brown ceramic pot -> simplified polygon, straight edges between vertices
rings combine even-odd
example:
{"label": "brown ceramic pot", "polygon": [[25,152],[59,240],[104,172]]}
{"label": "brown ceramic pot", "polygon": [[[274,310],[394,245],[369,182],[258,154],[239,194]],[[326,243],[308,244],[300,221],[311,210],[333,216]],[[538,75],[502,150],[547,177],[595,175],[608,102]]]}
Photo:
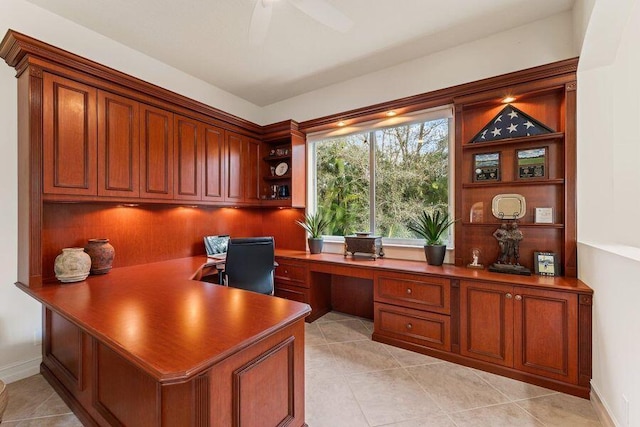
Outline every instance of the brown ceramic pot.
{"label": "brown ceramic pot", "polygon": [[87,244],[84,249],[91,259],[91,266],[90,273],[96,275],[108,273],[112,267],[115,253],[113,246],[109,243],[109,239],[103,238],[97,238],[95,239],[89,239]]}

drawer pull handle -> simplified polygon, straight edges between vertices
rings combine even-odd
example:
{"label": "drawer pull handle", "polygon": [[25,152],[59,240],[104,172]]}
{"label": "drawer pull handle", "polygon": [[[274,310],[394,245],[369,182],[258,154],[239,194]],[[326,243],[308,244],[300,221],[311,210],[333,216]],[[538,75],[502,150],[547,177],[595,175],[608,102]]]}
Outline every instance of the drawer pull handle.
{"label": "drawer pull handle", "polygon": [[511,299],[512,298],[512,294],[510,293],[508,293],[505,295],[507,299]]}
{"label": "drawer pull handle", "polygon": [[413,325],[410,323],[407,323],[406,327],[409,331],[410,330],[413,328]]}
{"label": "drawer pull handle", "polygon": [[522,300],[522,296],[521,295],[517,295],[516,294],[515,299],[519,301]]}
{"label": "drawer pull handle", "polygon": [[410,295],[412,294],[412,290],[411,288],[407,288],[406,292],[409,296]]}
{"label": "drawer pull handle", "polygon": [[285,269],[284,272],[286,274],[290,273],[288,271],[288,270]]}

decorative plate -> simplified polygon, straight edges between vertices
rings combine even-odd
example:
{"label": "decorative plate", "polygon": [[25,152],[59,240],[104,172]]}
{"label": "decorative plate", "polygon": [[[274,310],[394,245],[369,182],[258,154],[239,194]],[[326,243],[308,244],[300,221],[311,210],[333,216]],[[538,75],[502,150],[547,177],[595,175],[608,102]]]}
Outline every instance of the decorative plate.
{"label": "decorative plate", "polygon": [[276,166],[275,170],[275,174],[278,176],[282,176],[286,174],[289,168],[288,164],[285,162],[281,162]]}

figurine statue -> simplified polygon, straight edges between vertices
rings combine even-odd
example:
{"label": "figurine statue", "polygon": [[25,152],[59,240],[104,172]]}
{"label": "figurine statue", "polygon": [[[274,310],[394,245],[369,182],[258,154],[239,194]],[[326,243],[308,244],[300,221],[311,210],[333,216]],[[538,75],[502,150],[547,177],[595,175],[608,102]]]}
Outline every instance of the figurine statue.
{"label": "figurine statue", "polygon": [[500,249],[500,253],[497,260],[493,265],[489,267],[490,271],[505,273],[511,273],[523,275],[531,275],[530,270],[520,265],[519,261],[520,255],[519,246],[524,237],[522,231],[518,228],[518,224],[515,221],[511,223],[503,223],[498,229],[494,231],[493,236],[498,242]]}

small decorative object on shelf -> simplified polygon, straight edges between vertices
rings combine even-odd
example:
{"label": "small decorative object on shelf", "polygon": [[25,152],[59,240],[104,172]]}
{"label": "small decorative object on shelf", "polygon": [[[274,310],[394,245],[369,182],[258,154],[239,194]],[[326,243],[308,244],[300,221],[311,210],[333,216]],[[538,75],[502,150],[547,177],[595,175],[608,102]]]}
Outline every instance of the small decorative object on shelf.
{"label": "small decorative object on shelf", "polygon": [[289,187],[288,185],[280,185],[278,191],[278,197],[282,198],[286,198],[290,196]]}
{"label": "small decorative object on shelf", "polygon": [[552,133],[553,130],[515,107],[511,105],[507,105],[477,133],[470,143],[478,143],[502,140],[505,139]]}
{"label": "small decorative object on shelf", "polygon": [[547,177],[547,164],[546,147],[532,149],[516,150],[517,154],[517,175],[518,179],[541,179]]}
{"label": "small decorative object on shelf", "polygon": [[71,283],[85,280],[89,275],[91,267],[91,259],[89,255],[84,252],[84,248],[78,247],[74,247],[72,248],[63,248],[62,253],[57,256],[54,263],[54,270],[56,278],[63,283]]}
{"label": "small decorative object on shelf", "polygon": [[500,249],[500,254],[498,260],[489,267],[489,271],[531,276],[530,270],[519,263],[520,254],[519,253],[519,245],[523,238],[523,233],[519,230],[517,222],[504,223],[492,234],[498,242]]}
{"label": "small decorative object on shelf", "polygon": [[553,224],[553,208],[549,207],[539,207],[535,209],[535,220],[534,218],[535,223],[546,224]]}
{"label": "small decorative object on shelf", "polygon": [[525,214],[526,210],[526,202],[524,196],[517,194],[497,194],[492,201],[492,214],[497,218],[502,220],[513,219],[513,220],[522,218]]}
{"label": "small decorative object on shelf", "polygon": [[346,257],[350,251],[354,259],[357,253],[365,255],[374,260],[380,257],[384,257],[384,251],[382,245],[382,241],[380,236],[370,236],[370,233],[358,233],[353,236],[345,236],[344,251],[344,256]]}
{"label": "small decorative object on shelf", "polygon": [[281,162],[277,164],[275,168],[275,175],[277,176],[281,176],[285,175],[288,171],[289,169],[289,165],[285,162]]}
{"label": "small decorative object on shelf", "polygon": [[484,203],[482,202],[476,202],[471,206],[470,213],[470,217],[469,219],[470,223],[479,223],[483,222],[484,218]]}
{"label": "small decorative object on shelf", "polygon": [[304,221],[294,221],[309,233],[308,242],[309,249],[311,254],[318,254],[322,252],[323,244],[322,234],[328,224],[327,220],[323,218],[321,212],[315,212],[317,213],[305,215]]}
{"label": "small decorative object on shelf", "polygon": [[113,259],[114,261],[115,252],[114,247],[109,243],[109,239],[105,238],[96,238],[94,239],[89,239],[87,244],[84,249],[91,259],[91,266],[90,273],[96,275],[108,273],[112,267]]}
{"label": "small decorative object on shelf", "polygon": [[476,154],[474,158],[474,181],[478,182],[493,181],[499,181],[501,176],[500,171],[500,153],[496,152],[494,153],[490,153]]}
{"label": "small decorative object on shelf", "polygon": [[472,262],[468,264],[467,265],[468,268],[480,269],[484,269],[484,265],[479,262],[480,259],[481,251],[479,248],[473,248],[472,251]]}
{"label": "small decorative object on shelf", "polygon": [[534,270],[536,274],[547,276],[558,276],[560,273],[560,266],[557,255],[555,253],[545,252],[534,252]]}
{"label": "small decorative object on shelf", "polygon": [[439,208],[433,208],[428,212],[424,210],[417,220],[410,222],[407,226],[410,230],[420,237],[425,238],[425,244],[424,248],[426,260],[429,265],[439,266],[443,264],[446,253],[446,245],[442,245],[442,235],[447,231],[450,226],[458,220],[454,219],[450,219],[449,213],[441,211]]}

